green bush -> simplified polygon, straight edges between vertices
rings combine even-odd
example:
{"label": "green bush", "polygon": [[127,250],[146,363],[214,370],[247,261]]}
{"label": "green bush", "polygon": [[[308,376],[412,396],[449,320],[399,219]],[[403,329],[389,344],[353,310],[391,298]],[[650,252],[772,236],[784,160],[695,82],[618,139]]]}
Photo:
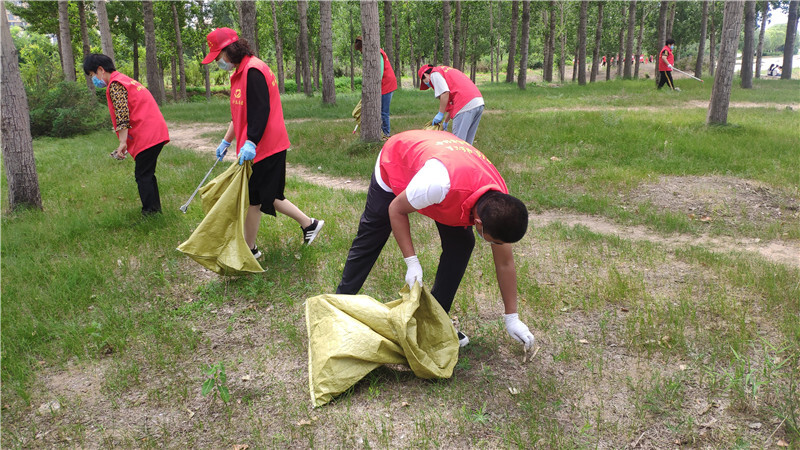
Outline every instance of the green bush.
{"label": "green bush", "polygon": [[90,132],[104,128],[110,128],[110,118],[106,106],[104,89],[102,103],[100,103],[84,84],[76,82],[60,82],[55,87],[45,90],[26,89],[30,111],[31,131],[33,137],[47,136],[56,137],[67,137]]}

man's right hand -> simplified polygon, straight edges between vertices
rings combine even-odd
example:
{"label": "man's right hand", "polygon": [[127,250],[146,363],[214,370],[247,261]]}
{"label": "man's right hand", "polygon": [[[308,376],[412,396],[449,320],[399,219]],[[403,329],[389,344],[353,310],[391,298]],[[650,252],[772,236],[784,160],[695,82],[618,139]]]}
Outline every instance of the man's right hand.
{"label": "man's right hand", "polygon": [[416,255],[411,256],[403,259],[407,266],[407,271],[405,276],[405,280],[409,287],[409,289],[413,287],[415,281],[419,283],[421,287],[423,285],[422,278],[423,274],[421,266],[418,259]]}
{"label": "man's right hand", "polygon": [[668,64],[668,67],[669,69],[673,69],[674,67],[672,64]]}
{"label": "man's right hand", "polygon": [[444,117],[444,113],[440,112],[438,112],[434,118],[432,122],[432,125],[435,125],[441,122],[443,122],[442,121]]}
{"label": "man's right hand", "polygon": [[231,143],[227,141],[223,138],[220,143],[216,150],[216,155],[217,159],[222,159],[222,158],[225,154],[226,151],[231,144]]}

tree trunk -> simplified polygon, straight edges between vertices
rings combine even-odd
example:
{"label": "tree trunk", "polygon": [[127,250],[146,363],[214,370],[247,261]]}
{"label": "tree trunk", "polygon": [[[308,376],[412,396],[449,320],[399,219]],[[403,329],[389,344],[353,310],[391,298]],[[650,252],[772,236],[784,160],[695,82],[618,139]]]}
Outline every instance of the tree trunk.
{"label": "tree trunk", "polygon": [[320,49],[316,49],[312,54],[316,56],[312,60],[314,87],[315,91],[319,92],[320,88],[321,56]]}
{"label": "tree trunk", "polygon": [[572,80],[570,80],[574,83],[576,81],[576,77],[578,72],[578,45],[576,42],[575,50],[573,55]]}
{"label": "tree trunk", "polygon": [[133,59],[133,69],[134,73],[133,78],[137,80],[140,80],[139,48],[138,33],[138,29],[135,23],[132,25],[136,31],[134,31],[133,48],[133,53],[132,51]]}
{"label": "tree trunk", "polygon": [[[435,22],[435,39],[433,59],[432,65],[437,67],[438,63],[438,49],[439,51],[441,37],[439,33],[440,25],[440,18],[437,18]],[[420,20],[418,17],[418,21]]]}
{"label": "tree trunk", "polygon": [[783,61],[781,79],[791,80],[792,70],[792,61],[794,53],[794,44],[796,35],[798,20],[798,0],[793,0],[789,2],[788,18],[784,48]]}
{"label": "tree trunk", "polygon": [[398,89],[402,89],[402,61],[400,55],[400,43],[401,33],[399,28],[397,24],[397,17],[400,14],[391,16],[393,20],[394,36],[393,41],[394,47],[393,58],[393,68],[395,73],[397,84]]}
{"label": "tree trunk", "polygon": [[178,96],[177,87],[178,83],[177,70],[177,65],[176,58],[173,54],[170,57],[170,63],[171,71],[170,69],[171,87],[173,97],[173,101],[177,101]]}
{"label": "tree trunk", "polygon": [[755,78],[760,78],[760,76],[762,61],[763,47],[765,35],[765,31],[767,19],[767,15],[769,10],[769,3],[766,1],[762,1],[762,17],[759,36],[759,39],[756,52],[756,61]]}
{"label": "tree trunk", "polygon": [[204,64],[206,65],[203,65],[205,89],[205,96],[207,100],[210,100],[211,96],[210,77],[209,68],[209,64]]}
{"label": "tree trunk", "polygon": [[298,19],[300,28],[298,53],[301,60],[302,68],[302,73],[304,92],[307,97],[313,96],[313,86],[311,78],[311,73],[309,57],[309,33],[307,20],[308,4],[308,0],[298,0],[297,6],[298,14]]}
{"label": "tree trunk", "polygon": [[332,22],[332,6],[331,2],[325,1],[320,1],[320,37],[322,76],[323,80],[322,95],[322,101],[326,104],[335,104],[336,97],[334,72],[333,65],[333,45]]}
{"label": "tree trunk", "polygon": [[549,40],[547,44],[548,49],[547,53],[549,58],[545,64],[545,71],[543,75],[544,80],[548,82],[553,82],[553,68],[555,49],[556,19],[555,16],[555,1],[550,1],[548,6],[549,14]]}
{"label": "tree trunk", "polygon": [[520,47],[520,65],[518,77],[518,87],[523,90],[526,88],[527,76],[528,55],[530,26],[530,0],[523,0],[522,25]]}
{"label": "tree trunk", "polygon": [[[78,2],[79,13],[80,27],[82,42],[83,58],[87,56],[91,53],[91,49],[89,40],[85,10],[85,4],[84,0]],[[88,90],[93,93],[95,91],[95,87],[89,75],[85,75],[85,81],[86,81]]]}
{"label": "tree trunk", "polygon": [[362,76],[362,94],[361,137],[362,141],[371,142],[379,141],[382,135],[381,126],[381,105],[380,46],[379,18],[377,0],[361,0],[361,20],[363,36],[362,47],[362,59],[363,63]]}
{"label": "tree trunk", "polygon": [[559,66],[559,72],[560,82],[563,83],[565,76],[565,63],[566,41],[565,16],[566,11],[565,10],[566,6],[562,3],[559,3],[560,12],[561,38],[561,42]]}
{"label": "tree trunk", "polygon": [[101,46],[103,54],[110,57],[113,61],[115,58],[112,36],[110,30],[109,20],[108,19],[105,0],[94,0],[101,40]]}
{"label": "tree trunk", "polygon": [[468,35],[466,30],[468,27],[468,16],[462,19],[460,27],[461,29],[460,33],[461,39],[461,43],[459,53],[459,65],[458,69],[463,72],[465,68],[467,48]]}
{"label": "tree trunk", "polygon": [[251,48],[254,52],[256,57],[259,57],[257,34],[257,22],[256,1],[237,1],[236,4],[238,10],[241,29],[240,37],[244,39],[249,43]]}
{"label": "tree trunk", "polygon": [[302,46],[300,33],[299,32],[296,39],[295,52],[295,80],[297,88],[296,92],[298,93],[303,92],[303,81],[302,76],[303,70],[301,61],[302,57],[300,53],[301,46]]}
{"label": "tree trunk", "polygon": [[756,18],[756,0],[750,0],[745,2],[744,10],[744,42],[742,52],[742,59],[740,75],[741,79],[741,87],[745,89],[752,89],[753,67],[754,43],[754,34]]}
{"label": "tree trunk", "polygon": [[616,77],[618,78],[622,76],[624,64],[623,57],[624,59],[625,32],[626,28],[626,7],[627,5],[623,2],[621,5],[621,25],[618,37],[619,46],[618,46],[617,69]]}
{"label": "tree trunk", "polygon": [[606,56],[606,75],[605,80],[608,81],[610,80],[611,67],[610,58],[610,57],[607,53]]}
{"label": "tree trunk", "polygon": [[278,80],[279,92],[283,95],[285,92],[285,79],[283,60],[283,46],[280,28],[278,23],[277,16],[276,5],[275,0],[271,1],[273,27],[275,43],[277,76]]}
{"label": "tree trunk", "polygon": [[739,1],[725,2],[724,11],[724,16],[721,34],[719,65],[714,81],[707,117],[707,124],[726,124],[730,98],[733,81],[735,65],[741,27],[743,4]]}
{"label": "tree trunk", "polygon": [[587,22],[588,0],[582,0],[580,7],[578,34],[578,55],[577,59],[578,69],[578,85],[586,85],[586,58]]}
{"label": "tree trunk", "polygon": [[[659,15],[657,25],[657,38],[656,47],[654,50],[656,55],[659,55],[661,50],[665,44],[666,38],[666,26],[667,14],[669,2],[667,1],[660,1]],[[654,66],[654,73],[655,85],[658,86],[660,81],[660,73],[658,60],[656,60]]]}
{"label": "tree trunk", "polygon": [[442,3],[442,63],[446,66],[450,66],[450,0],[444,0]]}
{"label": "tree trunk", "polygon": [[710,26],[709,35],[709,73],[711,77],[715,77],[715,66],[716,44],[716,40],[714,20],[715,2],[714,4],[713,0],[710,6],[711,10],[709,16],[709,28]]}
{"label": "tree trunk", "polygon": [[670,2],[669,16],[666,27],[666,37],[672,37],[673,33],[673,29],[676,11],[677,5],[675,0]]}
{"label": "tree trunk", "polygon": [[642,55],[642,49],[643,33],[645,21],[647,15],[646,11],[647,5],[643,3],[640,18],[640,23],[636,47],[635,55],[635,59],[634,78],[639,79],[640,61]]}
{"label": "tree trunk", "polygon": [[70,29],[69,19],[68,4],[68,0],[58,0],[59,24],[59,29],[63,72],[65,81],[76,81],[76,74]]}
{"label": "tree trunk", "polygon": [[384,24],[384,42],[383,47],[384,51],[387,55],[389,62],[393,61],[393,54],[394,54],[392,42],[393,42],[392,35],[392,2],[389,0],[383,0]]}
{"label": "tree trunk", "polygon": [[696,77],[701,78],[702,74],[703,65],[705,49],[705,43],[707,36],[708,12],[709,0],[703,0],[701,23],[700,38],[698,46],[698,53],[694,72]]}
{"label": "tree trunk", "polygon": [[29,112],[27,98],[19,70],[18,53],[11,36],[4,1],[0,5],[0,11],[2,23],[0,69],[3,75],[0,84],[0,95],[2,95],[2,104],[0,120],[0,134],[2,134],[2,154],[6,175],[10,209],[13,211],[22,206],[32,207],[42,209],[42,203],[31,137]]}
{"label": "tree trunk", "polygon": [[419,81],[415,71],[417,68],[415,64],[415,61],[412,31],[410,14],[406,15],[407,21],[407,26],[409,41],[409,50],[410,48],[409,60],[412,67],[411,74],[412,82],[412,88],[416,89],[419,87],[418,82]]}
{"label": "tree trunk", "polygon": [[603,12],[604,4],[603,2],[598,2],[598,15],[595,38],[595,44],[593,54],[593,58],[590,78],[590,82],[595,82],[598,74],[600,61],[600,53],[602,41]]}
{"label": "tree trunk", "polygon": [[494,53],[494,29],[493,6],[493,2],[488,2],[489,10],[489,16],[490,30],[489,37],[490,59],[490,67],[489,65],[490,73],[490,82],[493,83],[495,82],[494,64],[495,51]]}
{"label": "tree trunk", "polygon": [[518,19],[519,13],[519,0],[513,0],[511,18],[511,30],[508,51],[508,60],[506,78],[506,83],[512,83],[514,79],[514,61],[516,53]]}
{"label": "tree trunk", "polygon": [[146,56],[147,76],[148,88],[153,96],[158,105],[163,105],[165,101],[165,93],[163,80],[157,59],[158,51],[156,45],[155,29],[153,5],[152,0],[142,2],[145,36]]}
{"label": "tree trunk", "polygon": [[178,99],[182,101],[187,101],[185,63],[184,59],[182,37],[180,20],[175,2],[170,2],[172,10],[174,21],[176,40],[176,50],[178,61],[178,69],[180,78],[179,85]]}
{"label": "tree trunk", "polygon": [[628,4],[628,15],[627,38],[625,50],[625,60],[623,77],[626,79],[632,79],[632,74],[633,63],[632,59],[634,55],[633,53],[635,25],[636,9],[636,0],[631,0]]}
{"label": "tree trunk", "polygon": [[463,67],[462,59],[463,55],[460,51],[460,44],[462,40],[461,35],[461,29],[462,9],[461,4],[462,2],[457,0],[455,3],[455,22],[453,26],[453,39],[452,43],[453,53],[453,67],[463,72]]}
{"label": "tree trunk", "polygon": [[352,9],[350,9],[350,5],[348,3],[349,23],[349,42],[348,49],[349,47],[350,65],[350,87],[351,91],[355,91],[354,78],[354,52],[353,45],[355,36],[354,34],[354,30],[352,13]]}

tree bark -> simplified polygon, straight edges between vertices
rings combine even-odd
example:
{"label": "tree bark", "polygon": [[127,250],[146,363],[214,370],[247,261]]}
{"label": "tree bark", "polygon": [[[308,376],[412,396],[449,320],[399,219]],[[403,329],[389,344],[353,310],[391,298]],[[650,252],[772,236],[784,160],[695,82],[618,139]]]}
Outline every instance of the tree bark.
{"label": "tree bark", "polygon": [[113,60],[115,60],[112,35],[111,35],[109,22],[106,7],[106,0],[94,0],[101,40],[101,46],[103,54],[110,57]]}
{"label": "tree bark", "polygon": [[178,62],[178,69],[180,78],[179,85],[178,99],[182,101],[187,101],[185,63],[184,59],[182,37],[180,20],[175,2],[170,2],[173,15],[176,39],[176,50]]}
{"label": "tree bark", "polygon": [[250,45],[256,56],[259,57],[257,34],[257,22],[256,1],[237,1],[236,4],[238,10],[241,29],[240,37],[246,40]]}
{"label": "tree bark", "polygon": [[742,52],[742,59],[740,75],[741,79],[741,87],[745,89],[752,89],[753,67],[754,43],[754,34],[756,18],[756,0],[750,0],[745,2],[744,10],[744,42]]}
{"label": "tree bark", "polygon": [[411,18],[410,14],[406,16],[407,22],[407,26],[409,41],[409,47],[410,51],[409,58],[410,64],[412,67],[411,74],[412,82],[412,88],[416,89],[420,86],[418,84],[419,80],[415,72],[417,68],[415,65],[415,60],[414,51],[411,22]]}
{"label": "tree bark", "polygon": [[402,89],[402,61],[400,55],[400,42],[401,34],[400,29],[397,24],[397,16],[400,14],[395,14],[392,18],[394,23],[393,30],[394,34],[393,43],[394,43],[393,62],[393,68],[395,73],[397,84],[398,89]]}
{"label": "tree bark", "polygon": [[565,73],[566,32],[565,25],[565,21],[566,7],[563,3],[559,3],[560,12],[561,38],[561,43],[559,65],[559,78],[561,83],[564,83]]}
{"label": "tree bark", "polygon": [[598,2],[598,16],[596,30],[592,65],[590,77],[590,82],[595,83],[598,74],[600,61],[600,55],[602,40],[603,12],[604,4],[603,2]]}
{"label": "tree bark", "polygon": [[330,1],[320,1],[320,44],[321,60],[323,84],[322,89],[322,101],[326,104],[335,104],[336,99],[335,84],[333,65],[333,44],[332,21],[332,6]]}
{"label": "tree bark", "polygon": [[[489,2],[489,15],[490,31],[489,36],[490,46],[489,44],[490,52],[490,82],[495,83],[494,60],[495,56],[494,47],[494,29],[493,6],[493,2]],[[545,54],[545,61],[546,59],[546,52]]]}
{"label": "tree bark", "polygon": [[670,1],[669,16],[666,27],[666,37],[672,37],[673,33],[673,29],[676,11],[677,5],[676,0]]}
{"label": "tree bark", "polygon": [[461,36],[462,2],[457,0],[455,3],[455,21],[453,27],[453,67],[463,72],[463,55],[460,50],[460,44],[462,40]]}
{"label": "tree bark", "polygon": [[637,41],[635,55],[634,53],[635,59],[634,73],[633,78],[639,79],[640,61],[642,54],[642,49],[643,33],[645,22],[646,17],[648,13],[647,10],[647,4],[642,4],[640,16],[640,23]]}
{"label": "tree bark", "polygon": [[624,64],[624,52],[626,24],[626,7],[627,5],[623,2],[621,5],[621,18],[622,18],[620,30],[618,36],[618,40],[619,44],[618,49],[617,66],[617,70],[616,77],[618,78],[622,76]]}
{"label": "tree bark", "polygon": [[756,53],[756,61],[755,78],[760,78],[761,67],[762,65],[763,47],[765,35],[765,31],[767,19],[767,15],[769,10],[769,4],[766,0],[762,2],[762,18],[761,23],[758,43]]}
{"label": "tree bark", "polygon": [[[81,0],[78,4],[79,12],[80,27],[82,42],[83,58],[87,56],[91,53],[91,49],[89,40],[85,10],[85,1]],[[96,90],[90,76],[85,74],[85,81],[86,81],[88,90],[93,93]]]}
{"label": "tree bark", "polygon": [[698,46],[698,53],[694,72],[696,77],[701,78],[702,74],[703,65],[705,49],[705,43],[707,36],[708,12],[709,4],[709,0],[704,0],[702,8],[701,27],[700,38]]}
{"label": "tree bark", "polygon": [[[666,38],[666,26],[667,14],[669,3],[668,1],[660,1],[659,15],[657,25],[657,39],[655,51],[655,55],[659,55],[661,50],[665,44]],[[658,60],[656,60],[654,66],[654,73],[655,85],[658,86],[660,81],[660,73]]]}
{"label": "tree bark", "polygon": [[798,20],[798,0],[793,0],[789,2],[788,17],[784,49],[781,79],[791,80],[792,70],[792,66],[794,51],[794,44],[796,35]]}
{"label": "tree bark", "polygon": [[586,85],[586,58],[587,22],[588,0],[582,0],[581,2],[579,16],[578,39],[578,55],[577,59],[578,71],[578,85]]}
{"label": "tree bark", "polygon": [[519,13],[519,0],[513,0],[511,18],[511,31],[508,50],[508,61],[506,77],[506,82],[511,84],[514,80],[514,61],[516,53],[518,19]]}
{"label": "tree bark", "polygon": [[628,4],[628,15],[627,38],[625,50],[625,60],[623,77],[626,79],[632,79],[632,72],[633,64],[632,57],[634,56],[633,52],[635,27],[636,9],[636,0],[631,0]]}
{"label": "tree bark", "polygon": [[355,37],[354,30],[352,9],[350,9],[350,5],[348,2],[349,28],[349,42],[348,49],[349,47],[350,65],[350,87],[351,91],[355,91],[354,78],[354,52],[353,45]]}
{"label": "tree bark", "polygon": [[530,25],[530,0],[523,0],[522,24],[520,48],[520,65],[518,77],[518,87],[523,90],[526,88],[527,76],[528,56]]}
{"label": "tree bark", "polygon": [[450,16],[451,6],[449,0],[443,0],[442,5],[443,14],[442,15],[442,29],[443,35],[442,39],[443,55],[443,65],[447,66],[451,66],[450,41]]}
{"label": "tree bark", "polygon": [[543,76],[544,80],[551,83],[553,79],[553,67],[555,51],[556,18],[555,15],[555,1],[550,1],[548,6],[549,14],[549,30],[548,35],[549,39],[547,44],[548,50],[547,52],[548,58],[545,64],[545,70]]}
{"label": "tree bark", "polygon": [[177,65],[176,58],[173,54],[170,57],[170,63],[171,71],[170,69],[171,87],[173,97],[173,101],[177,101],[178,97],[177,84],[178,86]]}
{"label": "tree bark", "polygon": [[165,104],[165,93],[163,80],[157,58],[158,52],[156,44],[153,4],[151,0],[142,2],[145,36],[146,56],[147,76],[148,88],[159,106]]}
{"label": "tree bark", "polygon": [[298,18],[300,28],[299,39],[298,55],[301,61],[302,69],[303,86],[305,95],[309,97],[313,96],[313,86],[311,78],[311,73],[309,57],[309,33],[307,20],[308,0],[298,0],[297,4]]}
{"label": "tree bark", "polygon": [[[394,61],[393,58],[394,51],[392,41],[393,43],[392,26],[392,0],[383,0],[384,24],[384,42],[383,47],[384,51],[387,55],[389,62]],[[321,3],[325,1],[326,0],[322,0]]]}
{"label": "tree bark", "polygon": [[707,124],[726,124],[732,86],[742,18],[743,3],[739,1],[725,2],[724,11],[724,16],[721,34],[720,51],[718,69],[714,81],[707,117]]}
{"label": "tree bark", "polygon": [[0,81],[0,94],[2,98],[2,106],[0,116],[0,134],[2,134],[2,156],[6,174],[10,208],[12,211],[24,206],[42,209],[42,203],[31,137],[29,112],[27,98],[19,70],[18,53],[11,36],[4,1],[0,5],[0,11],[2,23],[0,67],[3,75]]}
{"label": "tree bark", "polygon": [[362,59],[363,63],[362,76],[362,90],[361,137],[362,141],[371,142],[379,141],[381,137],[381,107],[380,44],[379,19],[377,0],[361,0],[361,20],[363,37],[362,44]]}
{"label": "tree bark", "polygon": [[709,28],[710,26],[709,35],[709,73],[711,77],[715,77],[715,66],[716,44],[716,40],[714,20],[715,2],[714,4],[713,0],[710,6],[711,9],[709,17]]}
{"label": "tree bark", "polygon": [[59,24],[59,30],[62,61],[62,65],[65,81],[76,81],[76,74],[74,56],[72,49],[72,44],[69,21],[68,0],[58,0]]}

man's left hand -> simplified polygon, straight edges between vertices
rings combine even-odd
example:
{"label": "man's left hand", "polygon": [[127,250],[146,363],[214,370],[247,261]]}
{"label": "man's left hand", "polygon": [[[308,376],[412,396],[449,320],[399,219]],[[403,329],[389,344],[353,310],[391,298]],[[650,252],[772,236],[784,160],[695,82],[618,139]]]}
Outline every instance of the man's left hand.
{"label": "man's left hand", "polygon": [[527,326],[519,320],[518,313],[513,313],[511,314],[504,314],[503,318],[505,323],[506,329],[510,336],[517,341],[524,344],[526,352],[535,344],[535,339]]}

